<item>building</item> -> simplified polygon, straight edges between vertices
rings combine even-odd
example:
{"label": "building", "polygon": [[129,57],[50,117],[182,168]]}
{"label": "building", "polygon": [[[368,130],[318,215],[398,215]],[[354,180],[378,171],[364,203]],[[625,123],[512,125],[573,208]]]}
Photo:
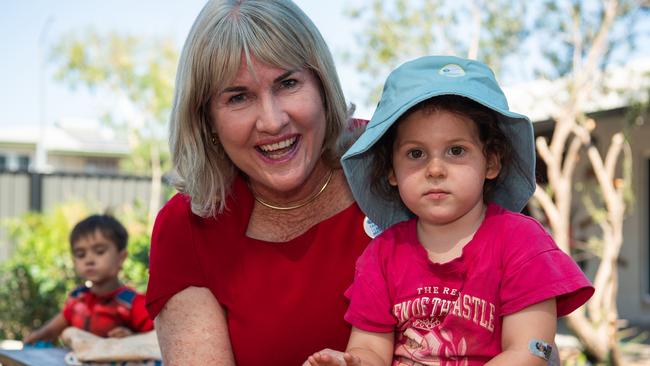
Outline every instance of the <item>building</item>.
{"label": "building", "polygon": [[[0,171],[6,170],[11,171],[54,172],[79,172],[96,174],[116,174],[120,172],[119,164],[121,160],[128,157],[130,151],[128,141],[124,138],[119,136],[111,129],[101,125],[97,121],[84,119],[63,119],[41,130],[39,126],[17,126],[13,128],[6,128],[0,131]],[[43,162],[39,165],[39,154],[42,154]]]}

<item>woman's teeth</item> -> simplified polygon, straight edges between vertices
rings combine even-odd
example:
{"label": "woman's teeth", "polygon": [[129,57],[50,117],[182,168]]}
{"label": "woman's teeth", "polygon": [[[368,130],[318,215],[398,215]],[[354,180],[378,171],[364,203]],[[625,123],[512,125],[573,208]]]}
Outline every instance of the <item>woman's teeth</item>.
{"label": "woman's teeth", "polygon": [[274,151],[286,148],[290,146],[296,141],[296,137],[292,137],[292,138],[271,144],[264,145],[260,145],[259,148],[263,151],[269,153],[273,152]]}
{"label": "woman's teeth", "polygon": [[278,158],[282,156],[287,150],[289,148],[296,142],[297,138],[298,137],[294,137],[281,141],[272,144],[260,145],[258,147],[261,152],[268,157],[273,158]]}

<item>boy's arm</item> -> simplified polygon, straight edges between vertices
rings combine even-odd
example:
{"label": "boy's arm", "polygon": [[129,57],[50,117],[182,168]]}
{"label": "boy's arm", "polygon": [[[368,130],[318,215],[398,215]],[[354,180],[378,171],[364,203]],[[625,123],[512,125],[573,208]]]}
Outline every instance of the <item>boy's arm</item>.
{"label": "boy's arm", "polygon": [[146,300],[145,296],[141,294],[137,294],[133,301],[131,308],[131,322],[129,326],[134,332],[138,333],[151,331],[154,327],[154,323],[150,318],[145,306]]}
{"label": "boy's arm", "polygon": [[51,319],[43,326],[30,334],[23,339],[23,343],[30,344],[40,340],[45,340],[54,341],[62,332],[68,325],[67,321],[61,312],[55,316]]}
{"label": "boy's arm", "polygon": [[502,330],[502,352],[486,364],[486,366],[511,365],[520,365],[543,366],[549,365],[549,359],[545,357],[550,349],[545,348],[545,345],[554,345],[557,322],[556,309],[556,299],[552,298],[530,306],[510,315],[504,316]]}

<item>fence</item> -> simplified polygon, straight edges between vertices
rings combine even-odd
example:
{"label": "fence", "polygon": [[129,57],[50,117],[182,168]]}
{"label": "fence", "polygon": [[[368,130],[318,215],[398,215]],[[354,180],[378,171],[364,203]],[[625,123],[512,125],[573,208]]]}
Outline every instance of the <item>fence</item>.
{"label": "fence", "polygon": [[[90,207],[98,207],[103,209],[109,207],[118,207],[124,204],[139,202],[146,204],[149,198],[150,186],[150,178],[146,177],[119,175],[102,175],[79,173],[57,173],[45,174],[22,171],[0,171],[0,222],[6,218],[17,217],[29,211],[35,211],[40,212],[49,210],[59,203],[71,201],[82,201],[88,203]],[[0,261],[7,258],[11,250],[6,231],[0,224]]]}

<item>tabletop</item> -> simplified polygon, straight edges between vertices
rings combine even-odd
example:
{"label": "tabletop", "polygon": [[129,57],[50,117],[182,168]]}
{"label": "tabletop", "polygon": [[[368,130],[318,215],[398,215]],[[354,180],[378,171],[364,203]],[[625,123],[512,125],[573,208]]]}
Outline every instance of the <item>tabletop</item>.
{"label": "tabletop", "polygon": [[65,355],[71,350],[63,348],[28,348],[30,347],[19,350],[4,350],[0,349],[0,364],[4,366],[67,366],[64,359]]}

